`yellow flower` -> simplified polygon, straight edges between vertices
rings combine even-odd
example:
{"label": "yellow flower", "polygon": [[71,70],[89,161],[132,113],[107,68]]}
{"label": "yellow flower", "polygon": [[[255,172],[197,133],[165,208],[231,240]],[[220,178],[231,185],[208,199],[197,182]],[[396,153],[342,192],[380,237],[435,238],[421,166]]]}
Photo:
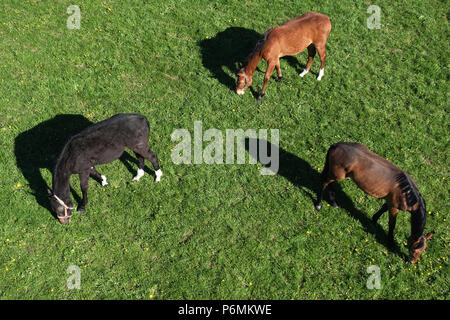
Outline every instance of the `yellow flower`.
{"label": "yellow flower", "polygon": [[16,185],[17,188],[20,188],[22,186],[20,182],[19,181]]}
{"label": "yellow flower", "polygon": [[149,298],[152,299],[153,298],[153,294],[149,294]]}

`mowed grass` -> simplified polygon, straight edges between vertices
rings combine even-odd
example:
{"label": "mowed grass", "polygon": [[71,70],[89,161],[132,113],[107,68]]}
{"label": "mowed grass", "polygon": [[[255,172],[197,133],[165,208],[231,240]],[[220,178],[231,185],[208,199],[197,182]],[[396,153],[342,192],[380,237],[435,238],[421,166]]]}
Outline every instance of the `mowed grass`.
{"label": "mowed grass", "polygon": [[[370,1],[270,1],[186,1],[180,0],[148,1],[16,1],[0,1],[0,252],[0,295],[2,299],[449,299],[449,128],[448,113],[449,45],[448,7],[445,1],[376,1],[381,10],[381,29],[370,30],[366,25]],[[158,185],[148,173],[138,182],[131,181],[137,167],[134,162],[116,161],[96,168],[109,179],[108,188],[90,179],[89,202],[85,214],[75,213],[70,225],[60,225],[47,208],[45,185],[51,186],[51,167],[68,135],[84,122],[96,122],[125,111],[145,114],[151,125],[150,146],[158,154],[164,175]],[[334,209],[328,206],[316,213],[312,204],[328,146],[339,141],[361,142],[413,176],[428,205],[426,232],[437,232],[416,266],[405,263],[405,244],[410,233],[409,212],[399,212],[395,234],[397,250],[386,248],[387,214],[380,219],[377,227],[369,220],[384,202],[367,196],[349,180],[341,181],[337,199],[343,208]],[[320,83],[315,80],[320,64],[316,56],[311,73],[302,78],[298,76],[307,60],[306,52],[280,62],[284,78],[280,84],[271,79],[261,106],[249,90],[243,97],[232,92],[238,63],[248,54],[260,33],[308,11],[316,11],[329,15],[333,25],[328,42],[325,75]],[[170,139],[175,128],[186,128],[193,134],[194,120],[202,121],[204,131],[213,127],[225,134],[225,129],[280,129],[280,174],[269,176],[260,175],[261,164],[174,164],[170,154],[178,142]],[[68,5],[75,4],[81,8],[81,29],[72,31],[66,27]],[[81,269],[81,289],[69,290],[67,268],[73,264]],[[367,289],[368,266],[377,265],[381,273],[381,289]],[[72,175],[71,186],[75,205],[81,195],[78,177]],[[262,87],[263,72],[256,72],[252,85],[256,92]],[[261,62],[258,69],[265,71],[265,63]]]}

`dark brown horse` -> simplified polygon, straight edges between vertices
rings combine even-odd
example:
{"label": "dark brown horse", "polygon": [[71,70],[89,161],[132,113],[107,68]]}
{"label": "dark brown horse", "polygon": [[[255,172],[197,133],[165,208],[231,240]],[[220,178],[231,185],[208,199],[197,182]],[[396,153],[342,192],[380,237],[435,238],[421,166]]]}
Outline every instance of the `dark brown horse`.
{"label": "dark brown horse", "polygon": [[321,66],[317,80],[320,81],[324,73],[324,67],[326,56],[325,46],[331,29],[331,22],[328,16],[314,12],[308,12],[299,17],[286,22],[283,25],[269,29],[265,32],[263,37],[256,45],[246,62],[246,65],[237,73],[238,79],[237,84],[236,93],[240,95],[244,94],[246,88],[251,87],[253,74],[259,62],[262,58],[267,61],[267,68],[264,79],[262,90],[258,98],[259,103],[265,94],[266,86],[275,67],[278,74],[278,81],[281,81],[282,77],[279,58],[288,55],[295,55],[307,48],[309,57],[305,70],[299,75],[302,77],[308,73],[317,50],[321,60]]}
{"label": "dark brown horse", "polygon": [[337,208],[333,183],[349,177],[366,193],[374,197],[385,199],[386,203],[381,208],[372,218],[375,223],[385,211],[389,211],[389,221],[388,242],[390,246],[394,244],[394,231],[397,213],[401,210],[411,212],[411,235],[408,241],[408,246],[410,255],[409,262],[415,263],[427,246],[426,241],[432,237],[434,232],[423,235],[426,218],[426,204],[413,179],[406,173],[385,159],[369,150],[366,146],[356,143],[340,142],[331,146],[328,151],[324,168],[321,177],[321,188],[318,192],[315,208],[320,211],[323,191],[328,187],[330,203]]}
{"label": "dark brown horse", "polygon": [[77,211],[84,211],[87,201],[88,181],[90,176],[101,180],[103,186],[107,185],[106,177],[100,174],[94,167],[95,165],[108,163],[119,158],[126,148],[132,149],[138,159],[138,171],[133,180],[138,181],[144,174],[144,158],[151,162],[155,170],[156,182],[160,181],[162,175],[157,156],[148,146],[149,130],[149,122],[144,116],[137,114],[118,114],[108,119],[92,125],[70,138],[63,148],[54,169],[52,182],[53,190],[48,190],[51,206],[60,222],[64,224],[70,222],[74,207],[70,195],[70,175],[79,174],[82,193],[82,201]]}

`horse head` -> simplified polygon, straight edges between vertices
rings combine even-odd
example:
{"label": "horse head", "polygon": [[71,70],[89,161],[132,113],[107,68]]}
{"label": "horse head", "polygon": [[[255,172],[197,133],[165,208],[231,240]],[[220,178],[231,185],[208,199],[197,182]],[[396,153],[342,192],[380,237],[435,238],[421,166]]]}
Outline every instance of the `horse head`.
{"label": "horse head", "polygon": [[416,263],[419,258],[424,250],[426,249],[427,245],[427,240],[431,239],[433,237],[434,233],[435,232],[430,232],[429,234],[423,235],[414,241],[411,237],[408,241],[409,253],[409,262],[412,264]]}
{"label": "horse head", "polygon": [[244,67],[237,72],[237,83],[236,92],[238,95],[242,95],[244,94],[246,89],[252,85],[252,78],[247,76],[245,72]]}
{"label": "horse head", "polygon": [[47,189],[48,194],[50,203],[52,210],[56,215],[56,216],[60,222],[60,223],[65,224],[69,223],[71,220],[72,213],[74,208],[72,203],[67,203],[67,204],[57,196],[54,192],[49,189]]}

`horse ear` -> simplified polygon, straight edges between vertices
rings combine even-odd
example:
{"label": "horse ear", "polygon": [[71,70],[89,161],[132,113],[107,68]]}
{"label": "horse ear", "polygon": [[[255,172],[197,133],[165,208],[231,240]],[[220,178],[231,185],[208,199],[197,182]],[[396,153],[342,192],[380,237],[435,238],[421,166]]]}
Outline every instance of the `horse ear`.
{"label": "horse ear", "polygon": [[52,197],[53,195],[53,191],[51,189],[47,188],[47,192],[49,197]]}

